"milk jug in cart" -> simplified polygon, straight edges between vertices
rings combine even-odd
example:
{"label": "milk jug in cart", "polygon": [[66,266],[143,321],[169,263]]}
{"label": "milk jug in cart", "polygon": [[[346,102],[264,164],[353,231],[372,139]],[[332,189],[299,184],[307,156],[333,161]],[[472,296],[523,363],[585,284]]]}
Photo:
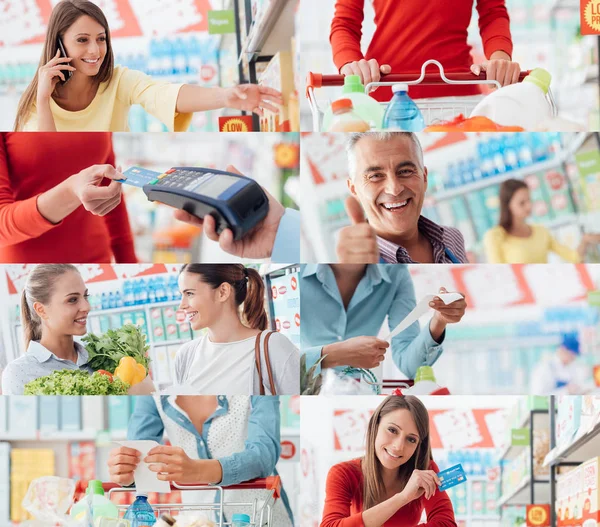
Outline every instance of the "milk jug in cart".
{"label": "milk jug in cart", "polygon": [[[117,508],[109,499],[104,496],[104,492],[101,481],[97,480],[90,480],[85,493],[92,496],[92,512],[94,520],[101,517],[110,518],[117,518],[119,517]],[[72,507],[70,515],[77,519],[84,519],[86,514],[87,503],[82,499]]]}
{"label": "milk jug in cart", "polygon": [[[364,87],[360,80],[360,77],[356,75],[349,75],[344,78],[343,94],[339,99],[351,99],[354,113],[361,119],[367,123],[373,123],[376,128],[381,128],[383,119],[384,110],[381,104],[364,92]],[[329,130],[333,116],[333,111],[331,107],[324,112],[322,130]]]}
{"label": "milk jug in cart", "polygon": [[383,129],[398,130],[413,132],[417,132],[422,131],[425,127],[424,119],[418,107],[408,95],[408,84],[396,84],[392,86],[393,96],[385,111],[383,122]]}
{"label": "milk jug in cart", "polygon": [[502,87],[485,97],[474,109],[470,117],[481,116],[487,117],[497,124],[505,126],[519,126],[528,131],[536,130],[552,117],[551,107],[546,97],[550,86],[551,78],[550,73],[540,67],[533,70],[522,82]]}

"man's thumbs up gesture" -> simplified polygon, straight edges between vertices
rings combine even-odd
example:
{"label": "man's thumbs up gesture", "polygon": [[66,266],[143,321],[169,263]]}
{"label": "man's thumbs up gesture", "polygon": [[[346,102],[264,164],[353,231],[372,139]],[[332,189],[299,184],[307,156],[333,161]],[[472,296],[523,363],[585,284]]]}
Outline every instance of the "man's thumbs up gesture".
{"label": "man's thumbs up gesture", "polygon": [[336,250],[338,258],[338,263],[378,263],[380,258],[378,245],[375,231],[366,221],[362,207],[355,197],[349,196],[345,202],[346,211],[352,223],[352,225],[343,228],[340,232],[338,243]]}

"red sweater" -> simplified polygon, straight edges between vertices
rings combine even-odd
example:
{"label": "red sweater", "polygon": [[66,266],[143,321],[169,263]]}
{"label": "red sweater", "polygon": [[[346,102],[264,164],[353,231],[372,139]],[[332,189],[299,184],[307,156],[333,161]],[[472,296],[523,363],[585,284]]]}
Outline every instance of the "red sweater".
{"label": "red sweater", "polygon": [[37,210],[37,197],[79,171],[95,164],[115,164],[111,133],[26,132],[10,133],[0,133],[0,263],[110,263],[113,257],[117,263],[136,263],[132,236],[124,200],[112,211],[103,217],[93,215],[81,206],[59,223],[53,224],[46,220]]}
{"label": "red sweater", "polygon": [[[360,459],[357,459],[335,465],[329,471],[326,484],[326,497],[321,527],[364,527],[362,516],[362,502],[363,480]],[[383,527],[416,527],[419,523],[423,510],[427,511],[427,527],[456,527],[452,504],[446,492],[437,490],[433,497],[426,501],[425,496],[413,501],[400,509],[385,523]],[[432,461],[429,469],[439,472],[437,465]]]}
{"label": "red sweater", "polygon": [[[467,44],[468,28],[471,18],[474,0],[455,0],[451,2],[440,0],[373,0],[374,5],[376,29],[365,56],[361,53],[361,42],[364,0],[337,0],[330,35],[334,62],[339,71],[344,64],[364,58],[368,59],[375,58],[380,65],[389,63],[392,73],[409,73],[420,72],[422,64],[430,59],[438,60],[447,72],[468,72],[472,64],[471,47]],[[509,19],[504,0],[477,0],[477,10],[479,14],[479,26],[485,54],[488,59],[494,51],[503,51],[512,57],[512,44],[509,26]],[[409,87],[409,95],[413,98],[470,95],[481,93],[478,85],[452,86],[448,85],[430,86],[416,85]],[[392,94],[390,88],[380,88],[372,94],[379,101],[388,101]],[[436,66],[429,66],[427,71],[437,72]]]}

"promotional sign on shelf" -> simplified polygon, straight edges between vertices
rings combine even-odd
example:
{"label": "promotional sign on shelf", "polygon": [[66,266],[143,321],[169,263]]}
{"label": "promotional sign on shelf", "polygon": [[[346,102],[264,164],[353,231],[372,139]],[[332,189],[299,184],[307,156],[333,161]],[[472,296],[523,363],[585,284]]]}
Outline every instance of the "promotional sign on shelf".
{"label": "promotional sign on shelf", "polygon": [[[145,36],[147,37],[169,35],[186,32],[208,32],[208,13],[211,9],[210,0],[179,0],[175,6],[170,2],[147,2],[147,0],[98,0],[94,3],[99,5],[107,18],[112,38]],[[0,14],[0,46],[13,46],[36,43],[43,43],[51,11],[59,0],[4,0]]]}
{"label": "promotional sign on shelf", "polygon": [[[501,448],[505,428],[506,416],[506,409],[434,409],[429,411],[430,425],[430,442],[433,449],[457,450],[468,448]],[[338,409],[334,411],[333,425],[334,441],[334,450],[341,451],[362,453],[364,449],[364,443],[368,422],[374,410]]]}
{"label": "promotional sign on shelf", "polygon": [[[85,283],[92,283],[120,279],[126,279],[170,272],[177,272],[181,266],[176,264],[139,264],[135,265],[127,264],[82,264],[77,266]],[[36,264],[6,265],[5,268],[9,294],[13,295],[18,294],[23,290],[27,277]]]}
{"label": "promotional sign on shelf", "polygon": [[245,115],[243,116],[219,117],[219,132],[250,132],[254,131],[253,127],[252,116]]}
{"label": "promotional sign on shelf", "polygon": [[326,134],[302,133],[302,154],[304,157],[314,184],[322,184],[328,182],[347,178],[348,172],[346,164],[340,162],[340,155],[343,155],[345,140],[344,134]]}
{"label": "promotional sign on shelf", "polygon": [[295,345],[299,345],[300,339],[300,293],[298,285],[298,272],[276,277],[271,279],[271,288],[270,295],[275,319],[276,329],[289,338]]}

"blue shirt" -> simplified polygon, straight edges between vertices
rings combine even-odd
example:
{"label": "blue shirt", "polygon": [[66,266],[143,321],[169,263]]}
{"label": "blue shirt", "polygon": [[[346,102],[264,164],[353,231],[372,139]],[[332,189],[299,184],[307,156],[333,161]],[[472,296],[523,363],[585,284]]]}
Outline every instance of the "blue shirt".
{"label": "blue shirt", "polygon": [[22,395],[24,391],[24,387],[27,383],[40,377],[49,376],[52,372],[60,370],[81,370],[93,373],[92,369],[86,365],[88,361],[88,353],[81,344],[74,342],[74,348],[78,355],[77,363],[68,360],[60,359],[49,350],[36,341],[31,341],[25,354],[9,363],[2,374],[2,393],[5,395]]}
{"label": "blue shirt", "polygon": [[[322,346],[360,336],[377,336],[387,315],[390,332],[416,307],[414,289],[408,268],[404,265],[367,265],[365,272],[345,310],[333,271],[328,264],[308,264],[303,266],[300,275],[301,309],[302,330],[301,335],[301,351],[306,354],[306,367],[309,368],[320,359]],[[421,330],[417,321],[391,340],[392,357],[396,366],[405,374],[414,379],[417,368],[424,365],[432,365],[441,355],[445,331],[439,343],[432,338],[428,325]],[[318,366],[316,373],[321,372]]]}
{"label": "blue shirt", "polygon": [[286,209],[278,227],[271,256],[272,263],[296,263],[300,262],[300,212],[293,209]]}

